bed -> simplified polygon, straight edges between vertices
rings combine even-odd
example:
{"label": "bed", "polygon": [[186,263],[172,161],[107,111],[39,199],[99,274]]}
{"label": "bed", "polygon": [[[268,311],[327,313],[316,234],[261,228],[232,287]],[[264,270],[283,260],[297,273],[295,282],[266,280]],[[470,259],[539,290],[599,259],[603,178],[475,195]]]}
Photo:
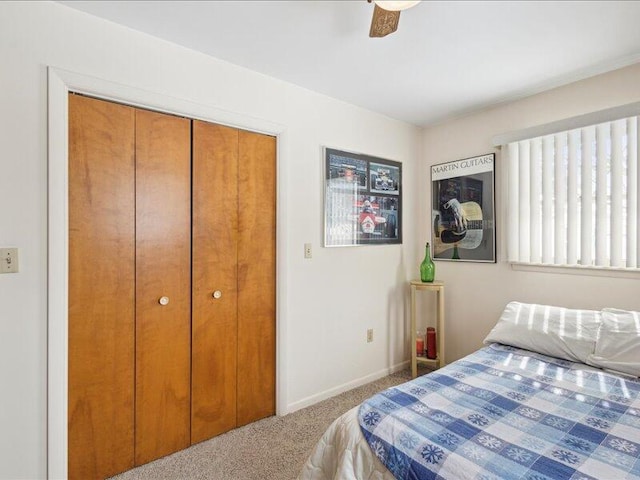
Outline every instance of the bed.
{"label": "bed", "polygon": [[392,479],[517,479],[540,480],[575,479],[640,479],[640,382],[636,373],[640,363],[640,314],[617,310],[581,311],[511,302],[481,349],[441,369],[375,395],[336,420],[318,443],[299,476],[300,480],[349,479],[387,480]]}

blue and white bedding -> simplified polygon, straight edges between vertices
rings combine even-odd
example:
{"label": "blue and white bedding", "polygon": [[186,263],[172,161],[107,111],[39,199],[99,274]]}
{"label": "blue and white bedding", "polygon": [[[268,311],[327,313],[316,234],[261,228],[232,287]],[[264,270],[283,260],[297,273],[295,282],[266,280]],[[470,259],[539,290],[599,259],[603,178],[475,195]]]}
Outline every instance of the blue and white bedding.
{"label": "blue and white bedding", "polygon": [[587,366],[499,344],[492,344],[456,362],[429,374],[375,395],[361,405],[358,414],[361,431],[374,454],[397,479],[525,479],[529,480],[572,479],[602,479],[607,480],[640,479],[640,380],[610,374]]}

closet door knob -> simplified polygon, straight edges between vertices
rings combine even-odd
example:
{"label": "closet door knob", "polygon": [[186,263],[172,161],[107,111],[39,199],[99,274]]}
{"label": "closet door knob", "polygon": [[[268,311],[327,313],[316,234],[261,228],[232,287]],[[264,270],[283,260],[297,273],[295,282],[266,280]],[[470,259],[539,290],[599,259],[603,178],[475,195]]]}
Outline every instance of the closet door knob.
{"label": "closet door knob", "polygon": [[213,292],[212,296],[214,299],[218,299],[221,298],[222,294],[222,292],[218,290],[217,290]]}
{"label": "closet door knob", "polygon": [[163,306],[166,306],[169,302],[169,297],[165,296],[163,296],[159,298],[158,303]]}

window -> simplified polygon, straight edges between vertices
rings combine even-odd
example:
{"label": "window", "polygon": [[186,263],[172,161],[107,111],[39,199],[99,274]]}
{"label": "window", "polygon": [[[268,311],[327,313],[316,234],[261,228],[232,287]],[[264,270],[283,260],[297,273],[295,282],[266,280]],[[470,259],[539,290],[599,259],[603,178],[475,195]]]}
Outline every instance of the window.
{"label": "window", "polygon": [[640,267],[640,238],[638,228],[639,196],[638,141],[640,121],[634,116],[621,119],[524,140],[508,143],[504,150],[508,158],[508,257],[510,262],[531,264],[635,269]]}

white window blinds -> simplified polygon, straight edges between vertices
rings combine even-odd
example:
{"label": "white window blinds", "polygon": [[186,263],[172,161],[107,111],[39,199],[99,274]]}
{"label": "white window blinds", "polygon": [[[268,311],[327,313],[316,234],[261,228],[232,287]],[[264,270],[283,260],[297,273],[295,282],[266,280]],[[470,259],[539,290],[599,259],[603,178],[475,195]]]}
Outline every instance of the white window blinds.
{"label": "white window blinds", "polygon": [[638,140],[640,123],[637,116],[510,143],[506,147],[508,166],[508,256],[510,262],[572,266],[591,266],[617,268],[640,268],[640,232],[638,228],[638,214],[640,210],[638,155]]}

